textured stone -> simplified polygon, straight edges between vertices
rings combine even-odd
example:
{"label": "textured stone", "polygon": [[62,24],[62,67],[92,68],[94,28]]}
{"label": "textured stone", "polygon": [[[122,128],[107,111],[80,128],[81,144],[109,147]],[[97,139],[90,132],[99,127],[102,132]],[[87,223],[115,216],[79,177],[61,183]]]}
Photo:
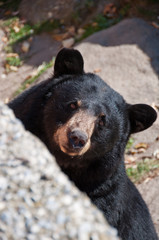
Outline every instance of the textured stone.
{"label": "textured stone", "polygon": [[0,240],[10,239],[21,240],[47,239],[45,240],[69,240],[67,239],[78,240],[80,239],[85,240],[89,239],[102,240],[117,240],[117,232],[114,228],[109,227],[101,213],[91,204],[89,199],[84,194],[80,193],[60,170],[56,164],[55,160],[49,153],[43,144],[35,137],[25,131],[20,121],[15,118],[12,112],[5,104],[0,103]]}
{"label": "textured stone", "polygon": [[[87,14],[90,14],[90,11],[95,10],[94,6],[98,7],[97,6],[104,1],[102,0],[98,1],[98,2],[94,0],[89,1],[87,0],[54,0],[55,1],[49,0],[32,0],[28,1],[26,0],[22,0],[19,9],[21,16],[26,19],[33,24],[46,21],[51,19],[55,20],[59,20],[62,23],[66,25],[77,21],[82,22],[84,16],[87,17]],[[103,2],[105,3],[105,5],[108,1]]]}

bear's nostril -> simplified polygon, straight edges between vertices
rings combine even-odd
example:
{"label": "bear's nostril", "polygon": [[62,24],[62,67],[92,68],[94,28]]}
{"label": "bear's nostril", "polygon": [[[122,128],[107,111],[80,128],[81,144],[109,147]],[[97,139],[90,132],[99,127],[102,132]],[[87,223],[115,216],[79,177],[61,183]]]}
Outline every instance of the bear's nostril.
{"label": "bear's nostril", "polygon": [[74,130],[76,131],[72,131],[69,135],[69,141],[71,145],[71,147],[75,148],[73,149],[78,149],[83,148],[86,143],[87,139],[87,138],[86,134],[78,130]]}
{"label": "bear's nostril", "polygon": [[76,145],[77,143],[78,145],[79,141],[78,137],[74,136],[71,137],[71,138]]}
{"label": "bear's nostril", "polygon": [[79,144],[82,148],[84,146],[86,142],[84,140],[80,140],[79,143]]}

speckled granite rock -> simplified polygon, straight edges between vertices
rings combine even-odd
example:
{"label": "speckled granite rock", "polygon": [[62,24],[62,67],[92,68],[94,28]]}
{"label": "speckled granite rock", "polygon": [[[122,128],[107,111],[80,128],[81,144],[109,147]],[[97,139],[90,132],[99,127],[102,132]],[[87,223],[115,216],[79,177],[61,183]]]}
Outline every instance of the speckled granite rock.
{"label": "speckled granite rock", "polygon": [[43,144],[37,138],[26,132],[20,122],[14,116],[12,112],[4,104],[0,103],[0,239],[3,240],[25,240],[68,240],[117,240],[117,231],[107,225],[102,215],[90,202],[88,198],[77,190],[60,170],[56,164],[54,159],[49,153]]}

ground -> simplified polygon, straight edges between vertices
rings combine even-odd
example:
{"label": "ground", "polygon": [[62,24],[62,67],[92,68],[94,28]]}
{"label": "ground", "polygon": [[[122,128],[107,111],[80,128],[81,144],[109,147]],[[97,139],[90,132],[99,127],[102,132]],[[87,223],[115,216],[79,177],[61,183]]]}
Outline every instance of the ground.
{"label": "ground", "polygon": [[[159,65],[158,61],[159,57],[159,30],[149,23],[139,19],[125,20],[107,30],[97,33],[86,39],[75,47],[80,50],[85,60],[85,70],[97,73],[108,83],[125,97],[125,99],[131,103],[141,102],[151,104],[158,112],[159,106]],[[159,176],[157,178],[159,166],[159,118],[153,127],[140,134],[133,135],[133,146],[127,150],[126,160],[129,176],[137,170],[144,173],[144,176],[135,175],[135,179],[137,183],[141,183],[138,187],[147,203],[149,207],[157,230],[159,235],[159,213],[158,196]],[[2,50],[4,43],[0,45],[0,100],[7,102],[21,85],[33,72],[37,72],[38,66],[44,61],[48,62],[56,55],[62,45],[61,41],[57,41],[53,39],[51,34],[44,33],[33,37],[31,41],[29,50],[27,53],[27,61],[17,71],[6,74],[4,70],[4,64],[6,53]],[[37,82],[47,78],[53,72],[51,67],[37,80]],[[5,37],[4,32],[0,30],[0,38],[3,39]]]}

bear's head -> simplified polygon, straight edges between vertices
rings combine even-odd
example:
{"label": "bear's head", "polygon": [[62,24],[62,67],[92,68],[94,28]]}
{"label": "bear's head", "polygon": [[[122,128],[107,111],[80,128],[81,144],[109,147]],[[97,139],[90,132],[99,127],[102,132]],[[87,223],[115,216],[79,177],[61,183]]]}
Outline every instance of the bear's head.
{"label": "bear's head", "polygon": [[[110,87],[97,75],[90,73],[84,73],[83,66],[83,59],[80,53],[76,50],[66,49],[62,49],[57,56],[54,68],[54,76],[49,89],[47,92],[46,97],[48,97],[44,115],[45,129],[49,141],[49,148],[58,160],[58,156],[60,155],[60,159],[69,159],[72,165],[77,163],[73,158],[82,161],[82,159],[95,159],[102,157],[106,154],[115,150],[120,152],[118,154],[123,154],[128,139],[131,133],[142,131],[151,126],[155,120],[157,115],[154,109],[148,105],[144,104],[137,104],[133,105],[126,103],[122,96]],[[65,160],[60,160],[60,165],[63,165]]]}

